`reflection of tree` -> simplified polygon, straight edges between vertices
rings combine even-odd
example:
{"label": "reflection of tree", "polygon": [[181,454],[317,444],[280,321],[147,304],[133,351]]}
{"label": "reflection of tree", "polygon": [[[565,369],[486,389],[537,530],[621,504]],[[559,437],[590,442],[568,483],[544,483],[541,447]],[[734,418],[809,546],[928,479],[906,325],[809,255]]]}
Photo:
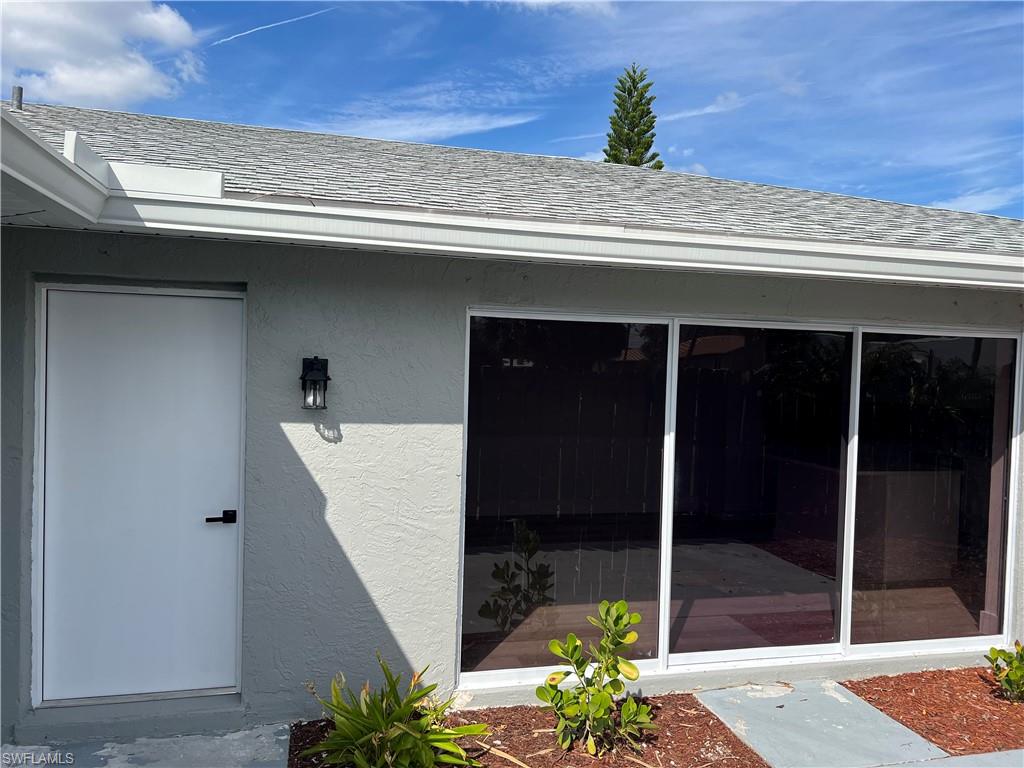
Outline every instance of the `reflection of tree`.
{"label": "reflection of tree", "polygon": [[630,323],[474,317],[469,351],[474,365],[500,365],[506,360],[514,360],[549,369],[587,371],[602,369],[612,364],[642,359],[655,371],[663,371],[667,353],[667,326],[663,324],[634,324]]}
{"label": "reflection of tree", "polygon": [[802,332],[779,333],[771,332],[766,340],[766,362],[753,373],[762,385],[769,399],[777,399],[785,395],[800,395],[817,399],[825,392],[831,398],[838,384],[845,383],[849,345],[849,335]]}
{"label": "reflection of tree", "polygon": [[657,375],[664,375],[668,351],[667,346],[667,329],[665,325],[646,324],[640,326],[641,349],[645,358],[651,362],[652,371]]}
{"label": "reflection of tree", "polygon": [[849,388],[851,336],[847,334],[764,331],[764,363],[753,371],[753,379],[759,385],[766,407],[764,411],[768,431],[775,435],[787,435],[787,442],[824,447],[837,451],[840,446],[836,430],[842,435],[846,432],[845,409]]}
{"label": "reflection of tree", "polygon": [[[985,573],[991,494],[1001,492],[990,485],[996,387],[996,368],[983,364],[1002,340],[923,337],[867,336],[865,337],[862,383],[860,470],[872,473],[932,473],[937,487],[943,487],[943,476],[950,476],[949,487],[958,488],[958,497],[934,508],[948,509],[953,518],[945,522],[958,530],[955,566],[958,573],[983,580]],[[875,523],[857,528],[887,535],[888,519],[904,513],[903,509],[859,509],[858,515],[875,515]],[[982,587],[958,581],[954,586],[968,605],[978,598],[969,592]],[[931,508],[935,502],[921,498],[922,508]]]}
{"label": "reflection of tree", "polygon": [[627,323],[616,323],[475,317],[473,323],[470,354],[474,365],[500,365],[504,359],[527,361],[546,368],[591,370],[594,365],[620,359],[630,342],[631,325]]}
{"label": "reflection of tree", "polygon": [[[939,454],[960,459],[990,453],[995,371],[980,365],[980,350],[976,344],[970,363],[958,355],[943,355],[933,339],[900,339],[889,341],[869,341],[865,344],[862,379],[864,415],[871,438],[879,443],[907,445],[904,455],[908,460],[912,453],[923,468],[931,468],[935,456]],[[895,459],[894,451],[887,454]]]}
{"label": "reflection of tree", "polygon": [[539,549],[540,537],[521,520],[513,519],[513,549],[514,563],[506,560],[500,566],[495,562],[492,577],[499,586],[480,607],[477,613],[483,618],[493,620],[502,631],[509,632],[517,620],[522,620],[536,607],[551,604],[552,572],[550,566],[543,562],[533,564]]}

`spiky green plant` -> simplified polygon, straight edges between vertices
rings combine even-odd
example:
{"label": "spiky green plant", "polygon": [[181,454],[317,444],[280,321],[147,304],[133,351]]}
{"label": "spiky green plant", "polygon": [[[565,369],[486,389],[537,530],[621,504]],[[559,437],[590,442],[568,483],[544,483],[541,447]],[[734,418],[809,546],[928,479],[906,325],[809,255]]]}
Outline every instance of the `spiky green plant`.
{"label": "spiky green plant", "polygon": [[330,701],[318,699],[333,721],[334,729],[324,741],[304,751],[302,755],[324,754],[324,763],[359,768],[432,768],[437,765],[480,766],[457,742],[464,737],[485,735],[488,731],[486,724],[446,726],[444,720],[452,699],[435,704],[429,699],[437,684],[420,686],[426,669],[414,675],[403,693],[400,676],[394,675],[378,652],[377,659],[385,679],[384,687],[374,691],[367,682],[358,695],[345,685],[344,676],[339,674],[331,683]]}

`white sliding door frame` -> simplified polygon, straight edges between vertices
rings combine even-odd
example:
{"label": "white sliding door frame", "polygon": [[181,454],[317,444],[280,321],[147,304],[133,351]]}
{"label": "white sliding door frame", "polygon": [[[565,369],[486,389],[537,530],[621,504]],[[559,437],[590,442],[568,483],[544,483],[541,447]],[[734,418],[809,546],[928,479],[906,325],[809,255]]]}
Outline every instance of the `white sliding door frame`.
{"label": "white sliding door frame", "polygon": [[664,672],[668,670],[670,659],[668,652],[672,619],[671,611],[672,589],[675,460],[677,391],[679,363],[679,345],[680,323],[676,319],[670,325],[666,371],[666,387],[665,430],[662,469],[662,482],[660,539],[659,610],[657,657],[659,671]]}
{"label": "white sliding door frame", "polygon": [[[463,422],[462,496],[460,506],[459,575],[455,666],[456,686],[464,690],[529,684],[542,678],[551,671],[550,666],[514,668],[482,671],[462,671],[463,598],[465,574],[465,538],[467,498],[466,472],[468,457],[469,384],[470,362],[469,347],[472,321],[474,317],[481,317],[586,322],[622,323],[662,325],[667,327],[666,390],[666,408],[664,450],[670,450],[667,430],[674,425],[674,419],[670,424],[669,413],[676,398],[670,388],[674,368],[673,341],[678,326],[670,315],[633,315],[622,313],[577,313],[554,310],[519,310],[507,308],[468,307],[466,315]],[[664,507],[666,498],[672,499],[672,478],[665,475],[668,465],[663,456],[661,499],[662,504],[659,540],[659,573],[671,572],[671,560],[664,557],[665,528],[666,520]],[[635,660],[642,675],[662,674],[666,667],[666,660],[661,650],[662,628],[660,624],[657,657]],[[659,618],[668,612],[668,597],[659,576],[658,607]]]}
{"label": "white sliding door frame", "polygon": [[[33,708],[41,708],[142,701],[240,693],[242,676],[242,633],[245,500],[245,464],[247,341],[247,306],[245,290],[200,289],[145,285],[42,282],[35,285],[35,366],[34,399],[35,406],[31,545],[32,556],[31,577],[31,620],[32,624],[31,659],[31,701]],[[226,687],[68,699],[43,699],[43,600],[46,443],[47,310],[49,294],[53,291],[171,296],[232,299],[242,302],[240,421],[239,439],[237,564],[236,651],[235,685]]]}
{"label": "white sliding door frame", "polygon": [[849,541],[844,541],[844,577],[849,562],[849,595],[844,599],[845,623],[843,627],[844,657],[852,659],[878,659],[967,652],[984,652],[993,646],[1005,646],[1013,641],[1012,634],[1017,609],[1012,598],[1016,574],[1015,558],[1017,530],[1023,524],[1019,498],[1020,474],[1020,454],[1022,443],[1022,400],[1024,396],[1024,366],[1021,359],[1024,334],[1003,330],[966,327],[936,327],[864,324],[857,327],[859,342],[855,369],[858,417],[854,434],[859,449],[859,402],[863,341],[863,334],[884,334],[910,336],[1010,339],[1015,341],[1011,412],[1010,419],[1008,485],[1006,507],[1006,533],[1003,551],[1003,584],[1001,622],[1001,634],[856,644],[851,641],[852,624],[853,564],[854,550],[857,452],[853,451],[852,495],[848,487],[849,505],[846,511]]}
{"label": "white sliding door frame", "polygon": [[845,496],[843,512],[841,572],[841,596],[839,629],[841,652],[847,654],[850,648],[852,614],[854,535],[858,463],[860,394],[863,331],[859,327],[854,329],[849,388],[849,413],[845,471]]}
{"label": "white sliding door frame", "polygon": [[[986,651],[992,645],[1008,645],[1017,612],[1012,600],[1017,568],[1014,558],[1020,520],[1021,453],[1024,448],[1024,355],[1024,333],[998,328],[910,324],[892,325],[808,319],[804,320],[717,316],[683,316],[676,314],[634,315],[616,312],[568,312],[555,309],[523,309],[481,306],[467,308],[463,434],[464,451],[459,553],[459,596],[455,668],[458,689],[469,690],[537,683],[552,666],[465,672],[461,670],[462,619],[466,498],[465,467],[469,409],[469,325],[473,317],[495,317],[576,321],[669,324],[668,356],[666,370],[666,410],[662,472],[658,609],[658,645],[656,658],[637,660],[642,677],[689,672],[863,659],[879,659]],[[675,433],[678,375],[678,347],[682,326],[736,327],[847,333],[851,336],[848,433],[844,464],[845,484],[840,520],[841,559],[839,563],[840,593],[837,640],[827,643],[682,653],[670,652],[673,520],[675,473]],[[1009,484],[1007,506],[1007,531],[1003,560],[1002,634],[866,644],[851,643],[853,568],[859,440],[860,395],[863,339],[865,333],[946,337],[1015,339],[1013,399],[1009,453]]]}

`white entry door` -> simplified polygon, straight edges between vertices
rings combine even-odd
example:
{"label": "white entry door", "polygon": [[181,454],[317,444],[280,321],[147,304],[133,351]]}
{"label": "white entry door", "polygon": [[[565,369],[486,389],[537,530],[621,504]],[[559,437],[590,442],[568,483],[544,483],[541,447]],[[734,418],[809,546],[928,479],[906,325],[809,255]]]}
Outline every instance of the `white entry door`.
{"label": "white entry door", "polygon": [[41,531],[42,575],[42,700],[237,689],[240,505],[244,306],[241,297],[51,288],[45,292],[45,411]]}

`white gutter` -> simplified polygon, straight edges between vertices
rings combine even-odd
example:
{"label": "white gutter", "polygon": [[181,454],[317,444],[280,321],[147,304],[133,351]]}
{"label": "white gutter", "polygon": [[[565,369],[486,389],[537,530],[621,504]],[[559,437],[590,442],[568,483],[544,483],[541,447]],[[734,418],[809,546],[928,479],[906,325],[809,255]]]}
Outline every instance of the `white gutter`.
{"label": "white gutter", "polygon": [[[106,197],[94,220],[80,225],[91,229],[198,236],[483,258],[681,270],[702,270],[980,287],[1024,290],[1024,255],[987,254],[898,247],[746,237],[550,221],[516,220],[426,211],[348,206],[320,202],[320,207],[288,202],[243,200],[221,197],[222,178],[211,172],[109,163],[108,178],[121,178],[105,190]],[[3,173],[8,174],[8,114],[4,113]],[[56,155],[36,138],[37,154]],[[64,172],[92,177],[73,165]],[[61,186],[59,181],[47,176],[43,182]]]}
{"label": "white gutter", "polygon": [[14,192],[20,192],[19,186],[29,190],[49,203],[56,224],[67,226],[85,226],[95,223],[108,199],[109,191],[106,185],[79,166],[58,153],[5,110],[2,114],[2,140],[0,144],[0,169],[3,175],[3,187],[14,187]]}
{"label": "white gutter", "polygon": [[98,223],[101,228],[174,234],[190,233],[235,239],[286,242],[432,254],[597,265],[775,274],[1024,289],[1024,257],[828,243],[775,242],[748,238],[696,235],[581,224],[507,220],[406,211],[384,211],[361,208],[325,207],[227,199],[213,202],[170,195],[111,196]]}

